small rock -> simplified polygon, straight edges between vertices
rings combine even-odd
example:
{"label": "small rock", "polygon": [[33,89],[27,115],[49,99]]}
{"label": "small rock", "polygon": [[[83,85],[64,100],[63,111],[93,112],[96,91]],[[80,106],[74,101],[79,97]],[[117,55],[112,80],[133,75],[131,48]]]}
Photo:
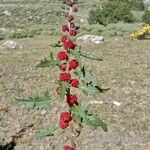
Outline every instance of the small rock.
{"label": "small rock", "polygon": [[80,19],[81,23],[84,23],[84,19]]}
{"label": "small rock", "polygon": [[15,43],[17,42],[11,41],[6,41],[2,46],[3,48],[10,49],[14,49],[23,48],[22,45]]}
{"label": "small rock", "polygon": [[30,16],[29,15],[28,20],[32,20],[33,18],[34,17]]}
{"label": "small rock", "polygon": [[122,104],[120,102],[114,101],[113,100],[113,104],[117,106],[120,106]]}
{"label": "small rock", "polygon": [[78,44],[79,43],[90,44],[94,43],[95,44],[99,44],[104,42],[104,37],[102,36],[89,35],[86,35],[82,36],[78,38],[77,39]]}
{"label": "small rock", "polygon": [[48,112],[45,110],[44,110],[40,113],[43,115],[44,115]]}
{"label": "small rock", "polygon": [[6,10],[2,13],[8,16],[11,16],[11,12],[10,12]]}

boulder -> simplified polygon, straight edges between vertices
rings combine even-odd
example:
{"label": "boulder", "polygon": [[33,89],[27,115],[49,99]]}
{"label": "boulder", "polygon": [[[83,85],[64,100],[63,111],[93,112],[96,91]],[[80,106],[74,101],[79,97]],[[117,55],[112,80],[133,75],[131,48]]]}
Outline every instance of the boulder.
{"label": "boulder", "polygon": [[22,45],[19,44],[14,41],[6,41],[2,46],[3,48],[8,49],[15,49],[22,48]]}
{"label": "boulder", "polygon": [[99,44],[104,42],[104,37],[102,36],[88,35],[84,35],[82,36],[77,38],[77,43],[82,44],[80,43],[87,44]]}

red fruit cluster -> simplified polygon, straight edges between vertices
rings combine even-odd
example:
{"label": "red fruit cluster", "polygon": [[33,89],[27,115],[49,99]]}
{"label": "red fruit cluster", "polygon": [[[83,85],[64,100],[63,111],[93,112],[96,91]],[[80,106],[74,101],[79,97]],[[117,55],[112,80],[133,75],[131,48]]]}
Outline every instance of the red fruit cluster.
{"label": "red fruit cluster", "polygon": [[70,40],[68,39],[63,43],[64,49],[69,51],[71,48],[72,50],[76,48],[77,45]]}
{"label": "red fruit cluster", "polygon": [[67,52],[63,51],[59,51],[57,54],[57,57],[60,61],[68,59],[68,55]]}
{"label": "red fruit cluster", "polygon": [[62,112],[60,116],[59,127],[62,129],[64,129],[68,127],[69,125],[69,123],[72,119],[72,117],[70,113],[68,112]]}
{"label": "red fruit cluster", "polygon": [[64,32],[68,32],[69,31],[69,27],[67,25],[63,25],[62,28],[63,33]]}
{"label": "red fruit cluster", "polygon": [[63,35],[60,40],[60,42],[65,43],[63,42],[67,41],[68,37],[67,35]]}
{"label": "red fruit cluster", "polygon": [[[57,53],[57,59],[64,62],[60,62],[59,69],[60,67],[61,72],[59,75],[59,79],[61,83],[65,83],[63,82],[69,83],[67,84],[71,86],[66,89],[66,103],[67,103],[69,107],[74,107],[78,105],[78,99],[76,95],[72,93],[69,92],[71,91],[70,89],[71,87],[76,88],[80,87],[79,86],[79,80],[76,78],[72,78],[72,76],[70,72],[74,71],[78,66],[79,64],[77,60],[75,59],[71,59],[70,61],[70,55],[71,55],[70,51],[75,49],[77,46],[70,38],[70,36],[76,36],[78,32],[79,27],[73,22],[74,18],[74,12],[77,12],[78,10],[75,4],[76,2],[73,0],[65,0],[65,3],[70,7],[70,11],[64,15],[68,21],[68,24],[64,24],[61,29],[63,33],[63,34],[60,39],[61,44],[62,43],[64,50]],[[73,119],[72,118],[71,112],[62,112],[60,116],[59,123],[59,127],[62,129],[64,129],[68,127],[69,126],[69,122]],[[64,146],[63,149],[66,150],[74,150],[74,148],[69,146]],[[60,95],[61,95],[61,90],[59,86],[56,90],[57,94]]]}
{"label": "red fruit cluster", "polygon": [[67,67],[67,63],[64,63],[60,65],[60,70],[62,71],[66,71]]}
{"label": "red fruit cluster", "polygon": [[66,82],[70,81],[71,77],[71,74],[70,73],[66,73],[62,72],[64,73],[60,73],[60,78],[59,76],[60,81]]}
{"label": "red fruit cluster", "polygon": [[70,84],[73,88],[74,87],[78,88],[79,84],[79,80],[77,79],[72,79],[70,80]]}
{"label": "red fruit cluster", "polygon": [[77,96],[72,94],[68,94],[67,96],[67,100],[66,101],[70,107],[71,106],[78,105]]}
{"label": "red fruit cluster", "polygon": [[72,69],[76,69],[78,66],[79,65],[77,60],[73,59],[69,62],[69,66],[70,70]]}
{"label": "red fruit cluster", "polygon": [[74,150],[74,148],[69,146],[65,146],[64,145],[63,150]]}
{"label": "red fruit cluster", "polygon": [[73,29],[72,28],[69,32],[70,35],[72,36],[76,36],[77,34],[77,30]]}

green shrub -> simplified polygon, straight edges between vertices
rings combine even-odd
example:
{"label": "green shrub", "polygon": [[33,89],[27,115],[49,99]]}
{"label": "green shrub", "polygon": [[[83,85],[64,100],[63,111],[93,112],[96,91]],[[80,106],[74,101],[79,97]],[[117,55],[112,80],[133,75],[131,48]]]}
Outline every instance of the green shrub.
{"label": "green shrub", "polygon": [[7,36],[10,38],[14,38],[19,39],[28,37],[26,32],[23,30],[18,30],[13,32],[12,32]]}
{"label": "green shrub", "polygon": [[131,13],[131,8],[128,2],[128,0],[110,0],[101,7],[103,8],[97,7],[96,9],[92,9],[89,14],[89,22],[90,24],[94,24],[98,23],[104,25],[106,25],[110,23],[118,23],[116,22],[121,21],[129,23],[134,21],[133,15]]}
{"label": "green shrub", "polygon": [[148,23],[146,24],[150,24],[150,11],[146,10],[148,11],[145,11],[145,13],[143,17],[143,22]]}
{"label": "green shrub", "polygon": [[132,10],[144,10],[144,5],[143,0],[132,0],[130,1],[129,2],[130,6]]}
{"label": "green shrub", "polygon": [[80,36],[87,34],[89,34],[90,31],[90,34],[97,35],[101,35],[106,37],[117,36],[121,36],[125,37],[128,36],[136,30],[142,27],[143,27],[144,23],[127,23],[120,22],[116,23],[108,24],[109,25],[105,26],[99,24],[85,25],[81,25],[81,31],[79,35]]}

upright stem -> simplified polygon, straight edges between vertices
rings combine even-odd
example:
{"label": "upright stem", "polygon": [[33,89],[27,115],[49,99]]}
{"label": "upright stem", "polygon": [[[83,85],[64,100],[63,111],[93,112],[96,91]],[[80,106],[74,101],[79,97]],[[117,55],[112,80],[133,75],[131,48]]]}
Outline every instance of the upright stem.
{"label": "upright stem", "polygon": [[[74,150],[76,150],[76,146],[74,133],[73,129],[74,129],[73,125],[73,121],[70,122],[70,127],[71,137],[70,137],[72,148],[73,146]],[[70,5],[69,14],[70,15],[72,15],[73,11],[73,9]],[[67,64],[68,65],[67,69],[68,69],[67,71],[69,72],[69,63]],[[70,31],[70,22],[68,22],[68,25]],[[75,0],[71,0],[72,4],[74,1]],[[70,88],[69,91],[70,93]],[[68,36],[69,36],[69,35],[68,34]],[[69,62],[69,59],[68,61]]]}

